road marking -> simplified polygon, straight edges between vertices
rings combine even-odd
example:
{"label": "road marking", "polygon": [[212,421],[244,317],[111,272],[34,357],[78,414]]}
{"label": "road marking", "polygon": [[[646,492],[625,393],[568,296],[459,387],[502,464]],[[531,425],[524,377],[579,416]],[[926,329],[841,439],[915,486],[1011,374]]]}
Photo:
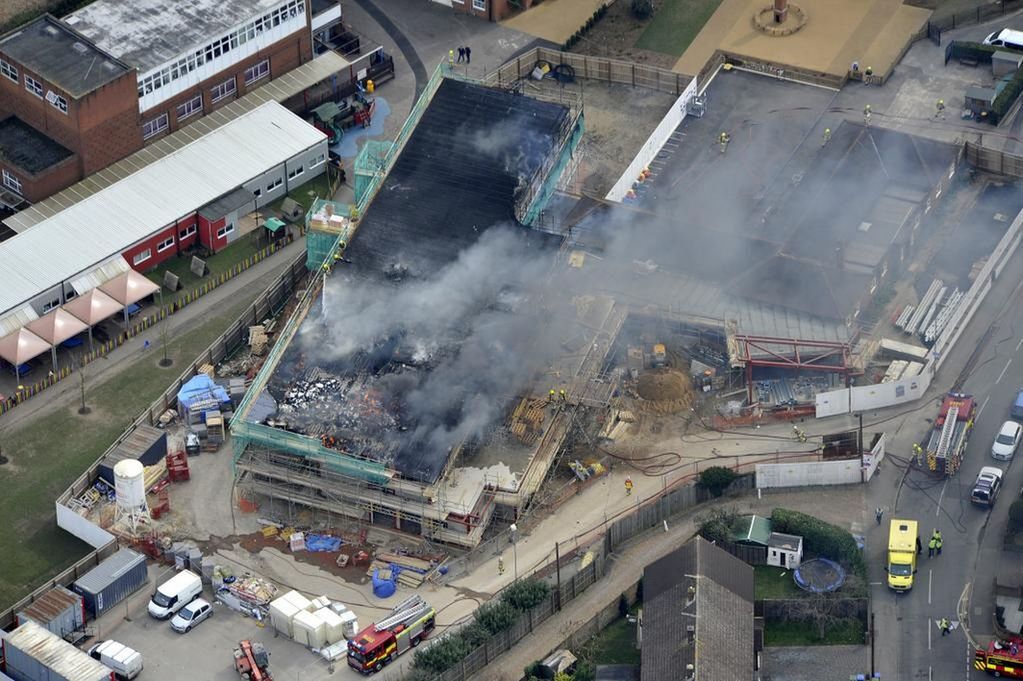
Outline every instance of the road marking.
{"label": "road marking", "polygon": [[997,384],[1001,381],[1013,360],[1010,358],[996,380],[995,384]]}
{"label": "road marking", "polygon": [[932,569],[929,569],[928,574],[928,604],[931,604],[932,600],[932,577],[933,573]]}
{"label": "road marking", "polygon": [[948,482],[948,477],[943,484],[942,488],[937,505],[936,512],[936,516],[940,516],[941,509],[941,505],[943,498]]}
{"label": "road marking", "polygon": [[1023,338],[1021,338],[1021,339],[1017,345],[1015,351],[1018,352],[1019,352],[1020,348],[1023,347]]}
{"label": "road marking", "polygon": [[986,397],[978,411],[975,420],[980,418],[981,415],[989,400],[990,400],[990,396]]}
{"label": "road marking", "polygon": [[[928,650],[932,649],[932,642],[931,621],[929,617],[925,620],[926,622],[928,641]],[[929,671],[929,679],[930,677],[930,669]]]}

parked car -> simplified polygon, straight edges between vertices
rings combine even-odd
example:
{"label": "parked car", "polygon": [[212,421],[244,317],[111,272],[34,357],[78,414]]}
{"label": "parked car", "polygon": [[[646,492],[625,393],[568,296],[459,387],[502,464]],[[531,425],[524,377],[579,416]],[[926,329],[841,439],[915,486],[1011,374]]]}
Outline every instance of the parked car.
{"label": "parked car", "polygon": [[213,614],[213,610],[211,604],[203,598],[197,598],[180,610],[171,620],[171,627],[180,633],[186,633]]}
{"label": "parked car", "polygon": [[113,670],[118,681],[130,681],[139,675],[143,668],[142,656],[136,651],[124,645],[112,640],[98,641],[88,651],[89,655]]}
{"label": "parked car", "polygon": [[979,473],[971,494],[971,502],[978,505],[990,507],[994,504],[1001,486],[1003,473],[1002,470],[994,467],[984,466]]}
{"label": "parked car", "polygon": [[1010,416],[1017,419],[1023,419],[1023,388],[1018,393],[1010,410]]}
{"label": "parked car", "polygon": [[1023,434],[1023,425],[1011,420],[1005,422],[1002,426],[992,445],[991,453],[993,458],[1001,460],[1011,460],[1016,452]]}

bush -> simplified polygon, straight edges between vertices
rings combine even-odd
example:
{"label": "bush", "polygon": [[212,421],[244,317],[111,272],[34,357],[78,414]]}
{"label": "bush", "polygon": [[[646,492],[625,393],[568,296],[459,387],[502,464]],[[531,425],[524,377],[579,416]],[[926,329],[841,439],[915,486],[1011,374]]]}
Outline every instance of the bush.
{"label": "bush", "polygon": [[580,660],[577,664],[575,673],[572,678],[572,681],[595,681],[595,666],[587,661]]}
{"label": "bush", "polygon": [[475,616],[476,621],[492,636],[508,629],[518,620],[520,613],[505,601],[491,601],[480,606],[477,610]]}
{"label": "bush", "polygon": [[530,578],[514,582],[501,593],[501,600],[520,612],[525,612],[542,603],[550,593],[550,586],[545,582]]}
{"label": "bush", "polygon": [[1023,529],[1023,499],[1016,499],[1011,505],[1009,509],[1009,524],[1012,529],[1018,531]]}
{"label": "bush", "polygon": [[468,652],[468,648],[462,636],[458,633],[451,633],[437,640],[428,646],[417,649],[413,658],[413,667],[434,674],[441,674],[461,661]]}
{"label": "bush", "polygon": [[[734,529],[739,517],[735,510],[719,508],[711,511],[699,519],[698,534],[705,539],[712,542],[721,543],[731,541]],[[637,596],[637,600],[641,600],[641,596]]]}
{"label": "bush", "polygon": [[645,20],[650,18],[653,14],[653,9],[652,0],[631,0],[631,10],[633,15],[640,20]]}
{"label": "bush", "polygon": [[485,643],[491,636],[487,629],[478,622],[474,621],[462,627],[459,633],[465,642],[468,651],[474,649]]}
{"label": "bush", "polygon": [[706,469],[700,473],[697,485],[708,490],[715,497],[720,497],[728,487],[736,479],[737,474],[729,468],[718,466],[713,466]]}
{"label": "bush", "polygon": [[832,559],[854,569],[858,572],[864,568],[863,557],[852,535],[848,531],[809,515],[795,511],[777,508],[772,513],[772,531],[803,536],[805,552]]}
{"label": "bush", "polygon": [[995,98],[992,103],[992,112],[1000,119],[1012,106],[1023,90],[1023,69],[1019,69],[1012,78]]}

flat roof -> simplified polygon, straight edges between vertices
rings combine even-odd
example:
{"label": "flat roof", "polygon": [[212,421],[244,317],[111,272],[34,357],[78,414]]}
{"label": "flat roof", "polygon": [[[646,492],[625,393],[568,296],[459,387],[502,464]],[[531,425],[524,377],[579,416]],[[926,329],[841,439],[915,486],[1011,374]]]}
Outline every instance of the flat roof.
{"label": "flat roof", "polygon": [[19,234],[53,216],[236,119],[245,113],[268,101],[283,101],[348,66],[350,62],[333,52],[328,52],[305,64],[264,84],[255,90],[207,115],[201,117],[178,130],[50,197],[3,220],[4,224]]}
{"label": "flat roof", "polygon": [[[0,244],[0,280],[6,283],[0,291],[0,311],[11,310],[42,292],[109,258],[266,171],[325,139],[325,135],[277,103],[270,101],[54,216],[36,226]],[[51,248],[56,242],[64,246],[58,250]]]}
{"label": "flat roof", "polygon": [[[51,15],[47,14],[17,28],[0,38],[0,50],[32,72],[57,86],[73,98],[79,98],[129,72],[131,68],[110,53],[106,52],[85,36],[66,25]],[[127,8],[133,3],[125,3]]]}
{"label": "flat roof", "polygon": [[146,72],[177,57],[190,48],[200,46],[253,17],[280,5],[282,0],[191,0],[187,2],[168,2],[164,0],[98,0],[64,17],[65,21],[100,46],[124,61],[137,67],[140,72]]}
{"label": "flat roof", "polygon": [[237,209],[247,205],[253,204],[255,197],[252,191],[239,187],[234,190],[220,197],[199,209],[199,214],[203,217],[209,220],[217,220]]}
{"label": "flat roof", "polygon": [[21,169],[34,175],[72,156],[73,152],[13,115],[0,122],[0,157]]}

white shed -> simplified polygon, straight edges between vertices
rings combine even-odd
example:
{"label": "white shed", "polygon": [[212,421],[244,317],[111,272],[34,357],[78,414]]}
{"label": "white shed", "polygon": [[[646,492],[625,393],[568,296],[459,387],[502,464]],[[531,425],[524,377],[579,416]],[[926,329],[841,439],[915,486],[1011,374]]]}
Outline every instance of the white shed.
{"label": "white shed", "polygon": [[788,569],[795,569],[800,565],[803,553],[803,537],[775,532],[771,532],[768,544],[767,564]]}

